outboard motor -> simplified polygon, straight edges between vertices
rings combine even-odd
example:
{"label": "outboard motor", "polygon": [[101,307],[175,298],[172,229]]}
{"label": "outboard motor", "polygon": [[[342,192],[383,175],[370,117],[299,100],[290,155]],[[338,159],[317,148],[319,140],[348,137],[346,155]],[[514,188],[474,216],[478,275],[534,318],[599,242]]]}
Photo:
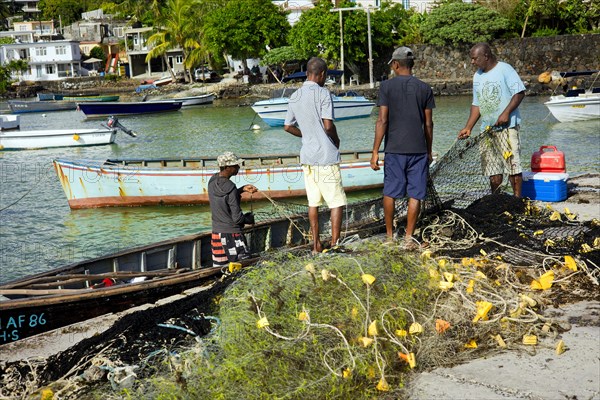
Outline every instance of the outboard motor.
{"label": "outboard motor", "polygon": [[137,137],[137,134],[131,130],[130,130],[122,125],[115,116],[110,116],[107,121],[107,124],[108,128],[112,129],[116,129],[117,128],[121,130],[125,133],[133,137]]}

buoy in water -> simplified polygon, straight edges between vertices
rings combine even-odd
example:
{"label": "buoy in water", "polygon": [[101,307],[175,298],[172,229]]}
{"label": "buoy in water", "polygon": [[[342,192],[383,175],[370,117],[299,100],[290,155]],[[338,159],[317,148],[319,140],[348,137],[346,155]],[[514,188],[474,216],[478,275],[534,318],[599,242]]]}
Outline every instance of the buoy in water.
{"label": "buoy in water", "polygon": [[261,129],[259,125],[257,124],[255,124],[251,126],[251,129],[254,130],[259,130]]}
{"label": "buoy in water", "polygon": [[73,140],[78,141],[80,137],[78,136],[80,135],[74,134],[73,136]]}
{"label": "buoy in water", "polygon": [[42,114],[42,117],[45,118],[46,116],[46,114]]}

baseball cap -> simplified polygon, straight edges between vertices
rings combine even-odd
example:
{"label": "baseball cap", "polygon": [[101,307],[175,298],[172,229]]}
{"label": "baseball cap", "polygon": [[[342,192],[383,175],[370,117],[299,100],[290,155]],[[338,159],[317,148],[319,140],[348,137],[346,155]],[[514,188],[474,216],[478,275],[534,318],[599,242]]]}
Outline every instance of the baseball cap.
{"label": "baseball cap", "polygon": [[413,52],[410,48],[403,46],[395,49],[389,62],[387,63],[390,64],[394,60],[404,60],[413,59],[415,58]]}
{"label": "baseball cap", "polygon": [[245,160],[237,157],[233,152],[225,152],[217,157],[217,162],[219,167],[233,166],[237,165],[241,165]]}

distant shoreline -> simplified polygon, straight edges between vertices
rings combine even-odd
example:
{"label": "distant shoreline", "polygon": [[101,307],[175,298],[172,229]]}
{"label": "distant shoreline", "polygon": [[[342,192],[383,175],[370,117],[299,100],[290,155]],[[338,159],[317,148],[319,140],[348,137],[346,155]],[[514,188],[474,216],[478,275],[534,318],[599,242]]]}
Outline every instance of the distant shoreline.
{"label": "distant shoreline", "polygon": [[[142,83],[142,79],[125,79],[114,81],[101,78],[79,78],[63,81],[55,81],[33,82],[24,85],[14,86],[17,90],[8,92],[2,97],[3,99],[35,97],[38,92],[48,92],[86,95],[90,93],[107,94],[117,94],[130,97],[157,96],[165,96],[188,91],[196,93],[203,92],[207,93],[214,92],[218,98],[240,98],[250,96],[268,98],[275,89],[286,87],[298,87],[300,83],[245,84],[231,78],[225,78],[221,82],[205,84],[201,83],[180,83],[170,84],[138,93],[134,91]],[[472,81],[468,79],[447,79],[423,80],[432,86],[435,96],[453,96],[472,95]],[[367,82],[359,85],[348,85],[342,90],[341,85],[330,86],[329,89],[333,92],[353,91],[372,99],[377,98],[379,81],[374,83],[375,88],[370,88],[370,84]],[[536,76],[522,76],[529,96],[548,96],[553,94],[554,90],[548,85],[539,83]]]}

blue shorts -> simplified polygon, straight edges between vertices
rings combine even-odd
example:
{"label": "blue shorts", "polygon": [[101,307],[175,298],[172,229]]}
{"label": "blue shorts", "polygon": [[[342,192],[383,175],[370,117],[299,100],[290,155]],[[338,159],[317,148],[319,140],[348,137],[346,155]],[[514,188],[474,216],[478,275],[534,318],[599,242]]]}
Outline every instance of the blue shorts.
{"label": "blue shorts", "polygon": [[407,196],[414,199],[419,200],[425,199],[426,195],[429,162],[427,153],[417,154],[407,154],[385,153],[384,164],[384,185],[383,194],[394,199],[402,198]]}

